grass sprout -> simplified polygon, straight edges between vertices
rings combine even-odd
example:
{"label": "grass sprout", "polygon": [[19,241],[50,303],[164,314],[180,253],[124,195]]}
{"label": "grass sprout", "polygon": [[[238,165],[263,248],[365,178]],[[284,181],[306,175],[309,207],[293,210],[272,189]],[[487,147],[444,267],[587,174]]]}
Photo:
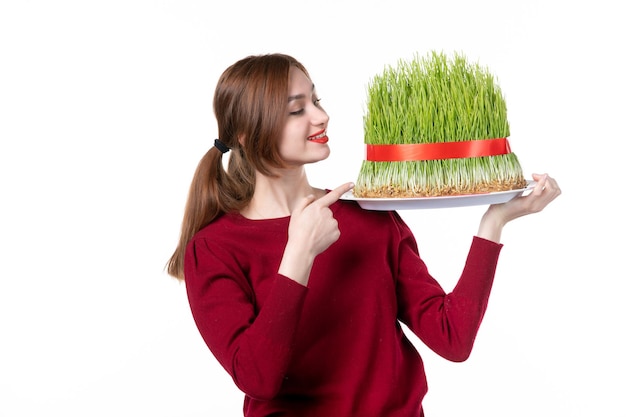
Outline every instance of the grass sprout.
{"label": "grass sprout", "polygon": [[[388,66],[368,83],[366,110],[364,118],[364,140],[366,144],[411,144],[453,142],[508,137],[510,133],[505,99],[496,79],[486,68],[474,63],[470,63],[464,55],[456,53],[451,57],[434,51],[423,57],[415,54],[412,60],[399,60],[395,67]],[[523,188],[526,184],[520,163],[514,153],[497,156],[420,161],[382,162],[363,161],[354,191],[355,195],[363,197],[401,197],[470,194]]]}

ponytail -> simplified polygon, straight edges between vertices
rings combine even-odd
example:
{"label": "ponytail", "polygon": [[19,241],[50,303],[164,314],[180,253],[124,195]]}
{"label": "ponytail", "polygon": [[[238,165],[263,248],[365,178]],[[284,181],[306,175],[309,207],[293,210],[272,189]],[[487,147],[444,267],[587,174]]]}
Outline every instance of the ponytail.
{"label": "ponytail", "polygon": [[250,165],[240,160],[245,156],[238,149],[234,149],[229,164],[229,170],[233,175],[226,172],[223,167],[222,160],[222,152],[213,146],[199,162],[191,183],[184,213],[180,236],[177,248],[167,263],[167,270],[168,274],[180,280],[184,280],[184,259],[187,244],[197,232],[224,213],[240,210],[248,204],[252,196],[254,187],[254,172],[249,169]]}

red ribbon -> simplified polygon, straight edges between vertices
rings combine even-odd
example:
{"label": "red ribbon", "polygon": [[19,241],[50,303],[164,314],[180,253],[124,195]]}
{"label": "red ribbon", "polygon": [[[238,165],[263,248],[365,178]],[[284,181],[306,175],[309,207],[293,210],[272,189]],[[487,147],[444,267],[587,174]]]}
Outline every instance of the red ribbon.
{"label": "red ribbon", "polygon": [[366,160],[379,162],[386,161],[400,161],[433,160],[460,158],[480,157],[501,155],[512,153],[507,138],[498,138],[494,139],[474,140],[458,142],[448,142],[413,144],[402,144],[376,145],[366,144]]}

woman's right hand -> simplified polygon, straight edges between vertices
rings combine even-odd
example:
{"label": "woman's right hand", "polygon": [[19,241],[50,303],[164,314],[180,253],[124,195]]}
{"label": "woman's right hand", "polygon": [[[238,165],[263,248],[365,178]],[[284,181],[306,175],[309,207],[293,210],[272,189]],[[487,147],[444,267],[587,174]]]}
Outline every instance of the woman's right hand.
{"label": "woman's right hand", "polygon": [[315,257],[324,251],[339,238],[340,233],[336,219],[334,219],[330,206],[334,203],[345,193],[354,187],[354,183],[345,183],[317,199],[312,195],[307,196],[292,210],[288,233],[288,239],[278,273],[307,286],[310,271]]}

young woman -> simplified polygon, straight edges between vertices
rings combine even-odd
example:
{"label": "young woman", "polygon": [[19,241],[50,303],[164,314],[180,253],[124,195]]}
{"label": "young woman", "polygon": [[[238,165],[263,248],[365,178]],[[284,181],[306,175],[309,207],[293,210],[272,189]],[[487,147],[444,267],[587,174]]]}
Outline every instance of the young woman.
{"label": "young woman", "polygon": [[[353,202],[339,200],[352,186],[350,182],[330,191],[312,188],[307,179],[304,165],[326,159],[330,153],[326,131],[329,120],[306,69],[294,58],[280,54],[245,57],[227,69],[219,79],[213,99],[220,137],[202,159],[191,184],[179,244],[168,265],[169,274],[185,281],[191,310],[200,333],[213,354],[245,394],[244,416],[304,416],[415,417],[423,415],[422,403],[427,387],[422,361],[398,324],[403,321],[432,351],[454,362],[467,359],[485,311],[501,247],[500,236],[505,223],[524,215],[540,211],[561,193],[556,182],[547,175],[532,175],[538,183],[530,195],[488,207],[472,240],[464,269],[453,291],[446,294],[421,261],[413,234],[396,212],[365,211]],[[222,156],[230,150],[227,173],[223,168]]]}

